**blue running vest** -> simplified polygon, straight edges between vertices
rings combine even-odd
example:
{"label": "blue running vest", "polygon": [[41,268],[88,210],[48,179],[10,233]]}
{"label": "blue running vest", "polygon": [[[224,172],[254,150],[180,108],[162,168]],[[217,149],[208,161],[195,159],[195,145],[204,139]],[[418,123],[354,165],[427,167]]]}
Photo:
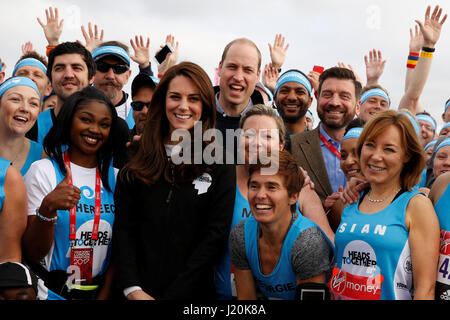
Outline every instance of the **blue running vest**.
{"label": "blue running vest", "polygon": [[437,214],[440,226],[440,255],[438,267],[436,290],[436,298],[440,300],[450,300],[450,226],[450,217],[449,213],[450,197],[450,188],[448,185],[446,189],[439,199],[435,206],[435,210]]}
{"label": "blue running vest", "polygon": [[407,191],[402,194],[384,209],[376,213],[370,214],[361,213],[358,209],[359,203],[353,204],[345,208],[335,238],[335,254],[336,264],[329,283],[331,296],[337,300],[412,300],[413,284],[413,273],[408,239],[409,232],[405,225],[405,214],[408,203],[419,191],[414,187],[412,192]]}
{"label": "blue running vest", "polygon": [[257,285],[263,294],[268,298],[274,298],[286,300],[294,300],[296,292],[297,283],[296,276],[291,263],[291,250],[293,245],[300,233],[309,228],[317,227],[315,223],[299,214],[297,219],[292,224],[287,234],[283,244],[279,260],[277,265],[270,275],[265,275],[261,272],[258,251],[257,233],[258,224],[256,220],[252,217],[246,220],[244,228],[246,257],[248,261]]}

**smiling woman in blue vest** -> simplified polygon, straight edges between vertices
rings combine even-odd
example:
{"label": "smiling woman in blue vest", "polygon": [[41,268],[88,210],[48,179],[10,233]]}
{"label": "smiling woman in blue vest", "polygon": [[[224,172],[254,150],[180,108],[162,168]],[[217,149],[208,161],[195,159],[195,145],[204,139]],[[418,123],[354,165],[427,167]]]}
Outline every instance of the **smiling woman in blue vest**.
{"label": "smiling woman in blue vest", "polygon": [[297,286],[303,283],[325,283],[327,273],[331,266],[332,247],[318,226],[314,222],[296,212],[296,205],[303,183],[303,175],[293,157],[286,151],[279,151],[278,172],[270,174],[262,171],[266,168],[261,165],[249,165],[248,194],[248,199],[253,216],[237,224],[233,229],[230,236],[230,251],[232,262],[235,268],[235,276],[238,299],[250,300],[257,299],[256,285],[266,298],[272,298],[292,300],[296,297]]}
{"label": "smiling woman in blue vest", "polygon": [[439,223],[431,201],[418,190],[417,184],[425,164],[423,151],[412,123],[405,114],[391,110],[379,113],[366,124],[358,140],[356,150],[362,173],[371,186],[363,192],[359,201],[345,208],[335,238],[335,251],[336,263],[330,283],[330,289],[335,299],[388,300],[434,299],[434,293],[439,252]]}

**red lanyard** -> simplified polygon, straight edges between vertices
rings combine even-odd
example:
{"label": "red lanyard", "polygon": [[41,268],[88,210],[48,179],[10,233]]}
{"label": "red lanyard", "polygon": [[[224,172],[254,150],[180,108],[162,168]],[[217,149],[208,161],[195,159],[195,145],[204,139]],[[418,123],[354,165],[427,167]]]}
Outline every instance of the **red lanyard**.
{"label": "red lanyard", "polygon": [[[101,203],[101,180],[98,168],[96,169],[95,190],[95,214],[94,219],[93,230],[91,238],[96,241],[98,237],[98,232],[100,219]],[[76,240],[76,205],[70,211],[69,240]],[[70,168],[70,158],[67,150],[64,154],[64,160],[65,166]],[[71,175],[68,180],[68,185],[73,185],[73,181]]]}
{"label": "red lanyard", "polygon": [[340,151],[335,148],[323,135],[321,132],[319,132],[320,138],[322,142],[323,142],[328,149],[340,159],[341,159],[341,155]]}

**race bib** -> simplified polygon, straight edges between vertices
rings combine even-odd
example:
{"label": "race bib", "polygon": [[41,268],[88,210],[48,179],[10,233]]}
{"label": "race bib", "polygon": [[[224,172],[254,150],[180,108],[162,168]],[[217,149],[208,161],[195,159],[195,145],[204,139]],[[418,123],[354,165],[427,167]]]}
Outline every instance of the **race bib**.
{"label": "race bib", "polygon": [[93,248],[72,248],[71,251],[70,264],[79,268],[80,282],[79,284],[88,284],[92,283],[92,279],[93,257]]}

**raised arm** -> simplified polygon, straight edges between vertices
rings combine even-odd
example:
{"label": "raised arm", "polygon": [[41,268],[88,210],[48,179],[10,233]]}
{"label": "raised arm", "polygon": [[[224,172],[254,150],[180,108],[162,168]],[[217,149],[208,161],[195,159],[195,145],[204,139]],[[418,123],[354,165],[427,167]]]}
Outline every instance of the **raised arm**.
{"label": "raised arm", "polygon": [[150,44],[150,40],[149,36],[144,43],[144,39],[142,35],[138,36],[136,34],[135,39],[136,40],[130,39],[130,43],[134,51],[134,55],[130,55],[130,58],[139,65],[139,68],[144,69],[150,66],[150,50],[149,48]]}
{"label": "raised arm", "polygon": [[85,48],[91,52],[100,45],[103,41],[104,34],[104,30],[102,28],[99,35],[99,29],[97,25],[95,23],[94,28],[94,32],[92,29],[92,25],[90,21],[88,24],[88,32],[86,32],[85,26],[81,26],[81,30],[86,43],[81,42],[83,41],[77,40],[77,42],[82,45],[86,47]]}
{"label": "raised arm", "polygon": [[442,27],[447,18],[447,14],[444,15],[441,20],[442,10],[437,5],[430,16],[431,8],[432,7],[428,6],[425,15],[425,19],[423,23],[418,20],[414,20],[418,24],[423,37],[423,47],[419,59],[412,75],[408,81],[408,86],[404,95],[401,99],[399,104],[398,109],[405,108],[411,111],[415,115],[416,113],[421,111],[418,107],[418,102],[428,77],[429,72],[431,67],[433,54],[436,44],[439,39]]}
{"label": "raised arm", "polygon": [[263,85],[267,87],[272,93],[274,93],[276,85],[279,75],[278,70],[273,67],[271,63],[265,65],[264,70],[262,77],[262,81]]}
{"label": "raised arm", "polygon": [[366,75],[367,81],[366,86],[373,85],[377,85],[380,78],[384,70],[385,65],[387,60],[383,60],[381,51],[373,49],[372,51],[369,51],[369,56],[365,55],[364,59],[366,67]]}
{"label": "raised arm", "polygon": [[[174,50],[172,53],[168,53],[165,59],[158,67],[158,71],[159,75],[163,75],[168,69],[177,63],[179,51],[179,42],[175,41],[175,37],[170,34],[166,36],[166,40],[165,42],[166,44],[170,44],[171,46]],[[164,45],[160,45],[161,49],[165,46]],[[160,51],[158,49],[158,51],[156,54]]]}
{"label": "raised arm", "polygon": [[272,46],[269,42],[268,44],[272,63],[272,66],[277,70],[281,69],[281,68],[284,63],[286,57],[287,51],[289,47],[289,43],[285,44],[285,37],[281,34],[276,34],[274,42]]}
{"label": "raised arm", "polygon": [[411,81],[411,78],[418,61],[421,49],[424,46],[423,43],[424,42],[422,33],[418,25],[416,24],[414,33],[410,27],[410,34],[409,51],[405,81],[405,94],[408,88]]}
{"label": "raised arm", "polygon": [[37,21],[42,27],[49,46],[55,47],[60,43],[59,40],[63,29],[63,25],[64,19],[59,20],[59,15],[57,7],[53,10],[54,8],[50,7],[45,10],[46,16],[46,24],[44,24],[38,16]]}

